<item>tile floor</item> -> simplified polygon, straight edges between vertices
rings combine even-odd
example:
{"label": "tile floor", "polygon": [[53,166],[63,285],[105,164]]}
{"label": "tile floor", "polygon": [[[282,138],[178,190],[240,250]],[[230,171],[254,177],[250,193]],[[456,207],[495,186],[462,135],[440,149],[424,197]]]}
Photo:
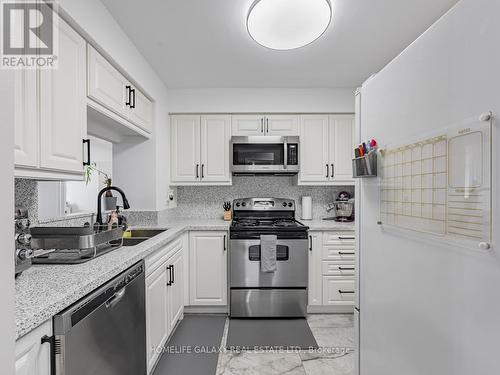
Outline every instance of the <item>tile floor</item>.
{"label": "tile floor", "polygon": [[[263,352],[233,352],[227,351],[220,354],[217,369],[217,375],[350,375],[354,374],[354,323],[352,314],[337,314],[329,315],[316,314],[308,316],[308,321],[320,349],[314,352],[302,351],[298,353]],[[228,323],[226,322],[222,343],[224,348],[227,334]]]}

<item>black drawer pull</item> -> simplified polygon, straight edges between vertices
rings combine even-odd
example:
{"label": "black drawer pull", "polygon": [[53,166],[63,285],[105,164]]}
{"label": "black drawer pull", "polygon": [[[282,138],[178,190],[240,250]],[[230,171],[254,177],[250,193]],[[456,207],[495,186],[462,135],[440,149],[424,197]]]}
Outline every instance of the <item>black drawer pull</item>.
{"label": "black drawer pull", "polygon": [[339,240],[355,240],[355,237],[339,237]]}
{"label": "black drawer pull", "polygon": [[310,246],[309,247],[309,251],[312,251],[312,237],[313,236],[309,235]]}
{"label": "black drawer pull", "polygon": [[340,290],[339,288],[338,292],[341,294],[353,294],[356,292],[352,291],[348,291]]}
{"label": "black drawer pull", "polygon": [[338,267],[338,269],[342,271],[345,270],[355,270],[355,268],[353,267]]}
{"label": "black drawer pull", "polygon": [[339,251],[339,253],[337,254],[342,255],[355,255],[355,253],[353,252],[345,252]]}

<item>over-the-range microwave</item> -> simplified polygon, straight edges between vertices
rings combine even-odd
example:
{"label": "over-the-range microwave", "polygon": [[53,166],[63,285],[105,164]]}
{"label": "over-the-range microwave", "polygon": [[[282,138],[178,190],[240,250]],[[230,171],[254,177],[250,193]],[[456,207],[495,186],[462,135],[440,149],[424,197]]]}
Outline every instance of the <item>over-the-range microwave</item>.
{"label": "over-the-range microwave", "polygon": [[299,136],[233,136],[231,139],[231,145],[232,171],[233,175],[252,174],[297,174],[299,171]]}

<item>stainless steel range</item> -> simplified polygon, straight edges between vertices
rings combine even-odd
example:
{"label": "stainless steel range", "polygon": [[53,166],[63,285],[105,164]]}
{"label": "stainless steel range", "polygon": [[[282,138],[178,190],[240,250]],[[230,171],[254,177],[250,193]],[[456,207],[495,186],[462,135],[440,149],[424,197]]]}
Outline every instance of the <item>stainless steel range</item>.
{"label": "stainless steel range", "polygon": [[[246,198],[234,200],[233,205],[234,216],[230,229],[230,248],[229,255],[230,281],[230,317],[306,317],[308,273],[308,227],[295,220],[295,203],[292,199],[270,198]],[[261,236],[275,235],[275,270],[271,272],[263,272],[261,266],[262,255]]]}

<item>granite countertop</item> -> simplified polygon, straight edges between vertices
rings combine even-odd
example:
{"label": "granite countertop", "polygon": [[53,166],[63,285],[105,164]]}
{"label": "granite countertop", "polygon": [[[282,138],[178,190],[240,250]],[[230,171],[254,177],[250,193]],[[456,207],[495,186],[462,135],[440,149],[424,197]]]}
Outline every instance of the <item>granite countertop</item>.
{"label": "granite countertop", "polygon": [[[136,228],[152,227],[161,229],[169,228],[164,232],[135,246],[122,247],[88,262],[76,265],[35,265],[22,273],[15,281],[15,308],[16,338],[23,336],[59,312],[83,297],[121,272],[165,245],[183,233],[190,230],[228,230],[231,223],[220,219],[171,219],[148,225],[141,225]],[[317,220],[300,220],[312,230],[331,230],[354,229],[353,223],[338,223],[333,221]]]}

